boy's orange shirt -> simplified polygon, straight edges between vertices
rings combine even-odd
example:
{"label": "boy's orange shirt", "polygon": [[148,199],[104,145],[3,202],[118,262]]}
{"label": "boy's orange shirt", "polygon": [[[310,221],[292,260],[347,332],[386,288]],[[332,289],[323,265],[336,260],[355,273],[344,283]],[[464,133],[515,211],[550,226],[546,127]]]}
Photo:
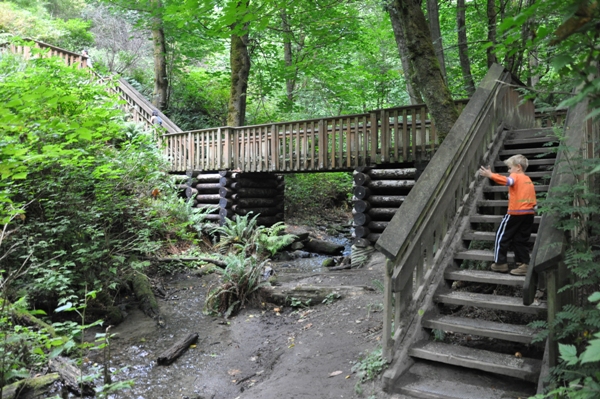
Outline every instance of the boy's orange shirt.
{"label": "boy's orange shirt", "polygon": [[512,215],[534,214],[535,212],[534,208],[537,204],[534,184],[528,176],[522,173],[513,173],[508,177],[493,173],[490,177],[493,181],[499,184],[504,185],[509,187],[509,201],[507,214]]}

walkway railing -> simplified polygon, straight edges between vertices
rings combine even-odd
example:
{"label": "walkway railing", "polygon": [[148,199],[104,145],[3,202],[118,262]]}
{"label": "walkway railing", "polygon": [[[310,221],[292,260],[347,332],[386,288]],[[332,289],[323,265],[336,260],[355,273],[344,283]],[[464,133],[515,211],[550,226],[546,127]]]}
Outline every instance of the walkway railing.
{"label": "walkway railing", "polygon": [[[425,104],[372,111],[368,113],[307,120],[238,127],[222,127],[163,135],[163,144],[174,171],[235,169],[249,172],[347,170],[375,163],[402,162],[430,159],[439,143],[436,129]],[[460,100],[456,103],[461,111],[468,100]]]}
{"label": "walkway railing", "polygon": [[[420,331],[420,319],[424,314],[418,310],[426,306],[427,289],[449,260],[444,258],[451,243],[457,226],[454,222],[461,213],[465,196],[470,192],[479,167],[488,157],[490,145],[499,131],[505,126],[516,128],[534,127],[535,121],[533,102],[523,102],[509,73],[497,64],[491,68],[450,132],[376,244],[387,257],[384,290],[383,342],[385,355],[388,361],[401,359],[404,340]],[[383,377],[390,382],[397,377],[395,368],[388,371]]]}
{"label": "walkway railing", "polygon": [[[126,111],[130,113],[134,121],[142,123],[148,127],[152,127],[151,119],[152,112],[157,109],[126,81],[120,78],[117,86],[108,85],[125,103]],[[81,54],[76,53],[42,42],[30,39],[24,39],[27,43],[32,42],[35,48],[48,50],[43,57],[57,57],[62,59],[67,66],[74,66],[78,68],[87,68],[87,57]],[[34,54],[30,45],[19,45],[10,43],[5,46],[11,53],[20,54],[26,59],[33,58]],[[159,111],[158,111],[163,121],[162,126],[167,133],[176,133],[182,131],[172,121]],[[90,69],[94,76],[99,80],[105,82],[109,80]]]}

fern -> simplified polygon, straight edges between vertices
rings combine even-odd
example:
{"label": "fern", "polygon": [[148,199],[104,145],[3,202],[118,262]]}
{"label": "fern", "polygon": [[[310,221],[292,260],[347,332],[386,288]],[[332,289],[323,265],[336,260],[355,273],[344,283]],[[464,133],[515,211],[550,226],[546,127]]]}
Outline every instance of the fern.
{"label": "fern", "polygon": [[258,232],[257,243],[260,250],[267,251],[272,256],[281,249],[289,245],[297,239],[297,236],[290,234],[282,234],[285,230],[287,226],[282,222],[278,222],[271,227],[263,229]]}

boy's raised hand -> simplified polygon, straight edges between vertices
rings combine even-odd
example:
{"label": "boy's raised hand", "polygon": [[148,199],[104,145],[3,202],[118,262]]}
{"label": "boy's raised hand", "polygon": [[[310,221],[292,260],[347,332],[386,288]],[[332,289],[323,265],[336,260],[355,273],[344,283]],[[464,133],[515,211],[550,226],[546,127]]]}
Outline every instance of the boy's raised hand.
{"label": "boy's raised hand", "polygon": [[480,175],[487,178],[491,177],[492,173],[490,167],[481,166],[479,170]]}

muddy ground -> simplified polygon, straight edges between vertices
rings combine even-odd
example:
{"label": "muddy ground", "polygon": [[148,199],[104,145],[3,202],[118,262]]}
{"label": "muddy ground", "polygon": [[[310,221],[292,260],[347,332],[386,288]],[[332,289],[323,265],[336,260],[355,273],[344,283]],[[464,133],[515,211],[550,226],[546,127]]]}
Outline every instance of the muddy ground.
{"label": "muddy ground", "polygon": [[[369,264],[359,269],[332,271],[325,269],[310,273],[286,273],[278,270],[278,280],[282,286],[291,288],[297,285],[352,286],[360,288],[340,291],[342,298],[330,304],[320,304],[304,308],[282,307],[266,303],[256,307],[247,307],[229,320],[203,315],[202,308],[208,288],[216,281],[218,275],[199,276],[192,271],[165,278],[166,298],[159,301],[165,323],[162,327],[135,308],[131,310],[126,320],[111,331],[116,334],[111,346],[113,368],[127,367],[126,371],[117,374],[117,379],[135,379],[134,389],[119,393],[118,398],[151,399],[187,398],[191,399],[276,398],[388,398],[381,390],[379,381],[360,383],[358,374],[352,371],[353,366],[363,357],[380,346],[382,322],[382,293],[380,289],[384,272],[384,256],[375,252]],[[156,362],[157,357],[177,340],[190,333],[198,333],[200,337],[196,346],[186,351],[179,359],[169,366],[159,366]]]}

